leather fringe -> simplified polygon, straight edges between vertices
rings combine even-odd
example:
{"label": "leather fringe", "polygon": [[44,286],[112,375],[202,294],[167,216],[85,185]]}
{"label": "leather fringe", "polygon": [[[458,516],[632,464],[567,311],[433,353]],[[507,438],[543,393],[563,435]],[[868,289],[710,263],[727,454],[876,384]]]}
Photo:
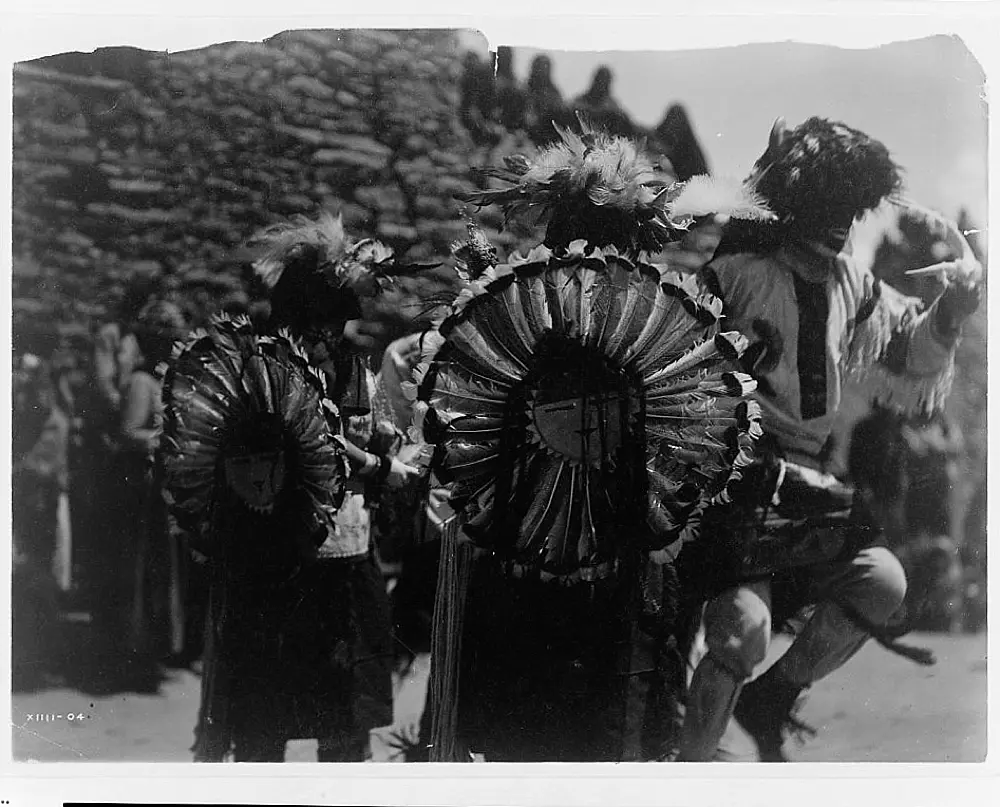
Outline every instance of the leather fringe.
{"label": "leather fringe", "polygon": [[459,724],[460,675],[463,627],[474,547],[467,539],[463,541],[458,526],[458,519],[453,519],[446,527],[442,535],[439,577],[435,600],[431,649],[431,670],[429,683],[428,702],[433,710],[429,759],[433,762],[458,762],[470,760],[468,751],[461,743]]}

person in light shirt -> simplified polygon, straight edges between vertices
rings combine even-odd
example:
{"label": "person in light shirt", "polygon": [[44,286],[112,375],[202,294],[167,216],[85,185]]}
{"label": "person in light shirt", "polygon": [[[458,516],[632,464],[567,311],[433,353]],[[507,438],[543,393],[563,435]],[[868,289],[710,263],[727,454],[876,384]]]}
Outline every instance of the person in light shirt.
{"label": "person in light shirt", "polygon": [[[797,504],[789,489],[833,490],[837,482],[824,473],[825,450],[848,378],[865,381],[875,401],[897,411],[916,415],[940,409],[949,391],[963,321],[979,304],[978,265],[967,248],[963,259],[941,270],[952,278],[936,301],[927,308],[877,280],[846,248],[852,223],[887,200],[899,200],[900,172],[882,143],[842,123],[812,117],[790,131],[778,120],[765,153],[756,163],[750,179],[777,216],[770,224],[731,222],[704,274],[710,288],[723,300],[729,327],[744,332],[753,343],[740,361],[754,377],[777,481],[758,504],[765,508],[771,498]],[[878,519],[857,498],[843,536],[848,550],[827,564],[810,568],[808,587],[811,601],[819,604],[786,654],[767,672],[749,683],[767,653],[772,627],[772,583],[767,575],[708,593],[702,619],[706,651],[690,681],[679,759],[711,760],[732,715],[756,742],[761,760],[783,761],[784,732],[795,725],[794,708],[803,691],[847,662],[878,626],[885,625],[903,601],[907,585],[902,567],[888,549],[880,545]]]}

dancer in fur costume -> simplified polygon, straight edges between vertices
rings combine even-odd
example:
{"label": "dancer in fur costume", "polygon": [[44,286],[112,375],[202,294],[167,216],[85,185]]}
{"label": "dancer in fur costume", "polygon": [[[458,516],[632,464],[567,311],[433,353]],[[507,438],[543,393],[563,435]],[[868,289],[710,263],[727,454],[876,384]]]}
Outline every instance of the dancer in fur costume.
{"label": "dancer in fur costume", "polygon": [[[756,742],[761,760],[782,761],[785,731],[800,726],[792,713],[801,692],[848,661],[872,634],[891,645],[885,626],[902,602],[907,584],[900,564],[880,540],[880,501],[852,493],[823,472],[824,447],[841,404],[842,388],[849,377],[865,380],[878,403],[912,415],[941,407],[951,383],[955,347],[965,318],[978,307],[980,268],[954,225],[949,228],[964,257],[955,263],[930,268],[945,280],[942,294],[927,310],[874,278],[844,247],[853,222],[885,201],[898,201],[900,173],[883,144],[844,124],[813,117],[789,132],[779,120],[749,179],[777,216],[771,222],[731,222],[703,277],[722,302],[726,322],[753,339],[742,360],[744,370],[757,380],[756,399],[761,406],[770,459],[757,475],[761,497],[741,516],[702,525],[712,537],[686,549],[678,561],[684,582],[732,581],[697,592],[708,601],[701,614],[707,652],[695,668],[689,691],[680,759],[710,760],[732,714]],[[765,657],[772,629],[772,571],[797,564],[796,556],[811,556],[799,580],[809,601],[818,604],[787,653],[763,675],[747,684]],[[894,646],[919,661],[932,661],[913,649]]]}
{"label": "dancer in fur costume", "polygon": [[360,317],[359,299],[378,292],[392,263],[390,250],[372,241],[350,242],[338,220],[326,215],[317,222],[301,221],[267,230],[262,238],[266,251],[256,268],[271,291],[270,326],[258,332],[247,319],[218,319],[204,333],[196,334],[171,362],[165,385],[165,451],[167,487],[178,522],[190,533],[211,567],[211,602],[202,697],[195,751],[198,761],[282,761],[288,739],[318,738],[320,761],[362,761],[368,754],[370,729],[392,723],[391,629],[384,585],[373,555],[359,480],[395,485],[405,483],[417,470],[389,457],[368,454],[363,447],[371,436],[369,377],[360,358],[352,356],[343,341],[344,322]]}
{"label": "dancer in fur costume", "polygon": [[685,542],[695,539],[701,509],[731,497],[759,429],[757,405],[745,400],[754,383],[733,365],[745,346],[743,336],[720,328],[721,304],[694,280],[651,262],[665,243],[678,237],[692,217],[719,211],[733,216],[770,217],[746,187],[697,178],[685,186],[657,176],[636,143],[583,127],[582,135],[558,128],[560,140],[534,156],[508,159],[507,170],[493,172],[511,187],[470,195],[467,202],[502,205],[509,218],[539,217],[547,223],[545,243],[504,263],[473,224],[469,241],[455,249],[463,288],[438,327],[424,338],[425,355],[416,373],[425,436],[437,445],[433,469],[447,483],[463,529],[444,536],[433,642],[431,760],[467,760],[475,752],[499,761],[606,761],[647,757],[655,724],[647,719],[669,676],[662,659],[673,624],[673,559]]}

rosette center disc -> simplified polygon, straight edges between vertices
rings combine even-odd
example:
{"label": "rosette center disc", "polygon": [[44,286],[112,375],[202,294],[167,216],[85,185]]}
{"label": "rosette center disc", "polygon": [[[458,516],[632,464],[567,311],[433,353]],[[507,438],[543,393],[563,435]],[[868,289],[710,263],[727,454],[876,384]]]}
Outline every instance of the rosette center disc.
{"label": "rosette center disc", "polygon": [[226,481],[231,490],[250,508],[265,512],[271,511],[283,487],[286,476],[285,458],[282,452],[273,451],[227,457],[224,462],[224,466]]}
{"label": "rosette center disc", "polygon": [[288,475],[284,427],[279,417],[272,413],[257,413],[235,424],[222,452],[223,468],[226,484],[246,506],[259,512],[269,513],[273,511]]}
{"label": "rosette center disc", "polygon": [[534,430],[544,447],[575,464],[598,468],[614,455],[622,443],[624,434],[629,427],[628,420],[639,411],[638,399],[622,375],[611,370],[604,361],[595,356],[594,360],[583,363],[572,362],[569,368],[565,366],[541,376],[531,403],[531,417]]}

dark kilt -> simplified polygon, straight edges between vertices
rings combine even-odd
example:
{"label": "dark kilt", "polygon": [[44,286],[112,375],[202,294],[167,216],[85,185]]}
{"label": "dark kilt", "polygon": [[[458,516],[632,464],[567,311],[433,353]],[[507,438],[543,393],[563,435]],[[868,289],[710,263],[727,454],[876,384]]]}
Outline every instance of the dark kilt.
{"label": "dark kilt", "polygon": [[235,746],[259,746],[261,738],[272,741],[340,737],[365,738],[371,729],[392,723],[392,673],[393,649],[388,603],[383,578],[372,554],[354,558],[317,560],[299,567],[282,580],[248,579],[213,585],[203,696],[195,759],[219,762]]}

